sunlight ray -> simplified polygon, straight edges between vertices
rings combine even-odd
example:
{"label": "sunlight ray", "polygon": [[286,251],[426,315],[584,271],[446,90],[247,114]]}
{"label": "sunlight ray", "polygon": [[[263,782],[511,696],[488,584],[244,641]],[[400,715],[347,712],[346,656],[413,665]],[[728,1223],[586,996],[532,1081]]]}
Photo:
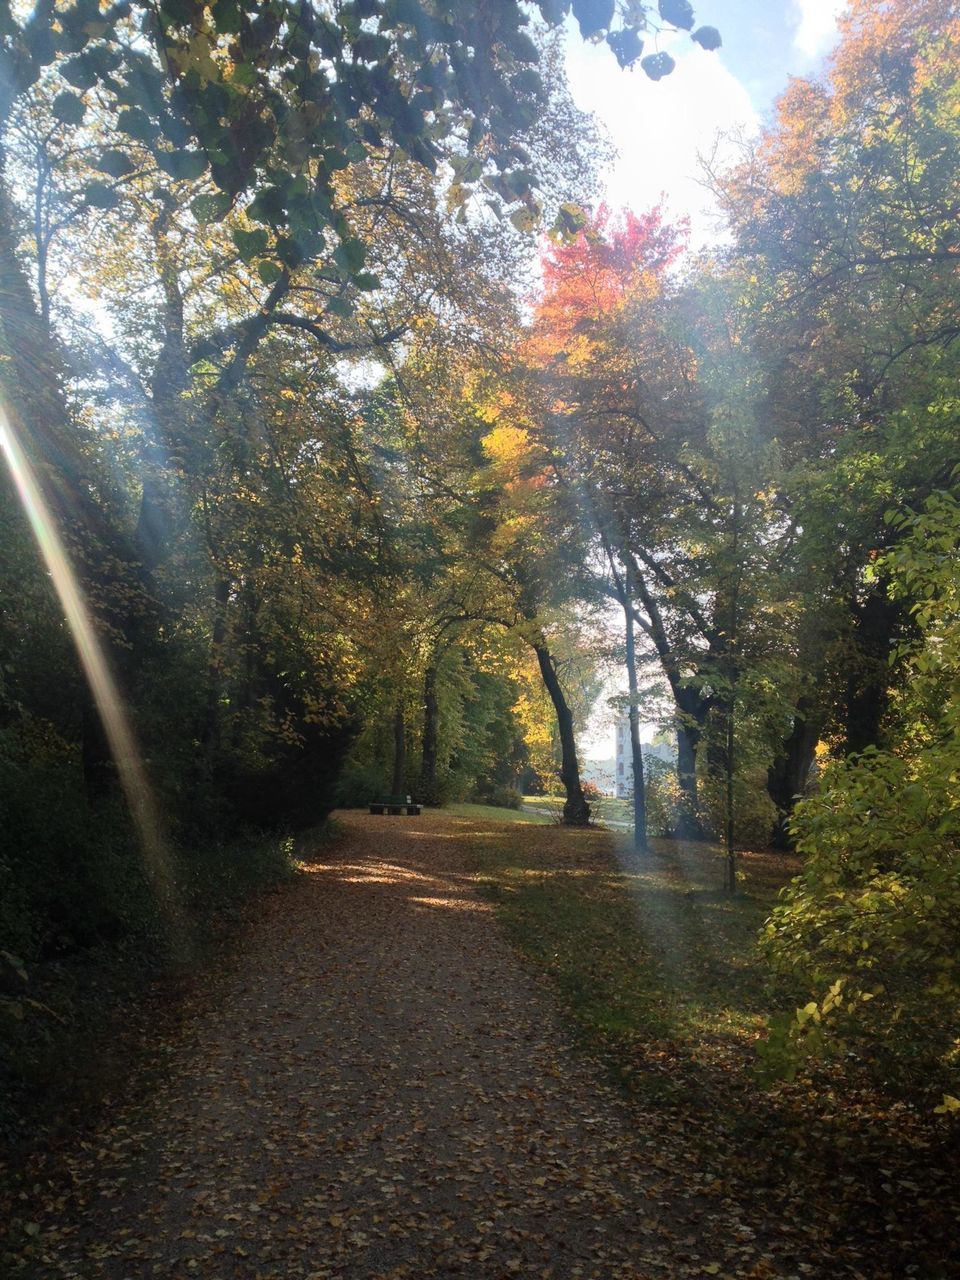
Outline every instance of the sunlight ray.
{"label": "sunlight ray", "polygon": [[182,919],[170,854],[163,837],[159,814],[132,727],[95,626],[54,519],[43,496],[40,485],[21,444],[10,413],[0,401],[0,448],[59,600],[100,717],[140,843],[146,873],[160,909],[171,928],[175,950],[181,950],[183,938]]}

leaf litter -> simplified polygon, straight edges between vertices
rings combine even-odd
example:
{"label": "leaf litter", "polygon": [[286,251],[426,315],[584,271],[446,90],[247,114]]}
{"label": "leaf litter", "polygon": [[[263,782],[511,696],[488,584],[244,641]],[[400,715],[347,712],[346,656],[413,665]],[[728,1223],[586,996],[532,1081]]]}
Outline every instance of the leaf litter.
{"label": "leaf litter", "polygon": [[239,1280],[418,1280],[430,1277],[537,1277],[541,1280],[644,1280],[648,1277],[769,1277],[818,1275],[815,1226],[799,1251],[792,1223],[787,1246],[752,1221],[707,1143],[703,1157],[688,1126],[673,1113],[645,1119],[591,1058],[577,1049],[555,1006],[548,983],[520,959],[498,926],[492,906],[478,895],[467,822],[434,813],[412,821],[350,814],[344,815],[345,837],[278,894],[267,896],[238,963],[201,983],[176,1042],[166,1047],[172,1068],[148,1097],[120,1108],[46,1174],[41,1164],[13,1207],[5,1265],[16,1280],[125,1280],[235,1277]]}

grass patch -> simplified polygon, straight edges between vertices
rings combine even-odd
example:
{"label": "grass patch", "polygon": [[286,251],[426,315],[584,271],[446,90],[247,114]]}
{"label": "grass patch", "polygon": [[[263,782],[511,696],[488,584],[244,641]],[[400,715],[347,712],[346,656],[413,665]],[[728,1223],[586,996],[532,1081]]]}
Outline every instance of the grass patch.
{"label": "grass patch", "polygon": [[847,1060],[823,1065],[795,1083],[764,1089],[757,1079],[755,1045],[776,1000],[790,997],[774,991],[756,945],[756,933],[782,886],[799,866],[793,857],[762,852],[741,855],[743,892],[732,899],[721,893],[721,853],[711,846],[655,840],[652,856],[640,860],[617,832],[516,826],[488,830],[471,845],[476,879],[517,948],[548,978],[561,1008],[582,1045],[597,1055],[628,1093],[657,1168],[669,1169],[678,1186],[697,1189],[706,1206],[720,1197],[753,1228],[737,1259],[727,1260],[729,1276],[826,1275],[892,1280],[911,1275],[937,1280],[960,1274],[960,1245],[955,1230],[960,1152],[948,1124],[886,1091]]}
{"label": "grass patch", "polygon": [[549,825],[551,820],[544,815],[488,805],[473,803],[452,803],[444,806],[443,812],[453,816],[491,821],[540,825]]}
{"label": "grass patch", "polygon": [[[744,891],[733,899],[722,893],[720,852],[708,846],[656,841],[650,858],[640,859],[607,832],[557,832],[550,838],[541,833],[523,840],[476,842],[477,869],[484,893],[497,903],[503,923],[519,948],[546,971],[583,1042],[602,1054],[618,1078],[650,1096],[675,1098],[689,1087],[692,1103],[702,1096],[702,1074],[707,1070],[724,1071],[728,1054],[758,1036],[768,1005],[765,974],[755,949],[755,937],[781,886],[794,871],[794,861],[770,854],[743,854]],[[647,1069],[667,1052],[679,1072]]]}

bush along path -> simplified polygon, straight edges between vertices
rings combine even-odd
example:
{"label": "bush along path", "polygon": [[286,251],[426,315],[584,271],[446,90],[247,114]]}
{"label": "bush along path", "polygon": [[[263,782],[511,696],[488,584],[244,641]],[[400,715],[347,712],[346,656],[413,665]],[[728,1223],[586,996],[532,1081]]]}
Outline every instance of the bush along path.
{"label": "bush along path", "polygon": [[[702,1152],[696,1129],[669,1110],[637,1110],[592,1060],[573,1047],[557,1015],[550,985],[520,959],[499,928],[487,866],[520,837],[518,828],[432,813],[411,820],[346,814],[344,836],[289,885],[269,896],[236,962],[201,986],[169,1054],[173,1067],[152,1093],[118,1111],[60,1159],[56,1177],[40,1168],[12,1208],[2,1271],[29,1280],[227,1277],[249,1280],[477,1276],[612,1280],[696,1276],[803,1276],[839,1273],[818,1254],[815,1231],[801,1243],[753,1198],[748,1212]],[[542,865],[580,874],[587,868],[580,855],[562,863],[568,844],[599,858],[608,836],[523,828]],[[878,1275],[867,1266],[840,1269],[843,1275]]]}

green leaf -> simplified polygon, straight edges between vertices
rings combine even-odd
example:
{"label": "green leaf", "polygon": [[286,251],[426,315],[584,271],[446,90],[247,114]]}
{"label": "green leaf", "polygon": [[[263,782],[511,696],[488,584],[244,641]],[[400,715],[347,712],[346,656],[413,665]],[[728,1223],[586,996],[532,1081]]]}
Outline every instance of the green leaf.
{"label": "green leaf", "polygon": [[61,64],[58,70],[61,77],[79,90],[83,91],[93,88],[97,81],[97,75],[88,58],[82,55],[69,59]]}
{"label": "green leaf", "polygon": [[664,21],[678,28],[688,30],[692,28],[694,20],[694,12],[689,0],[658,0],[658,10]]}
{"label": "green leaf", "polygon": [[231,84],[238,85],[244,87],[249,87],[255,83],[257,76],[256,69],[251,63],[243,62],[234,64],[231,74]]}
{"label": "green leaf", "polygon": [[364,265],[366,254],[365,246],[359,239],[349,238],[341,241],[334,251],[334,260],[342,270],[352,274],[359,272]]}
{"label": "green leaf", "polygon": [[51,109],[54,116],[63,123],[71,125],[79,125],[83,121],[85,110],[82,100],[75,94],[67,90],[57,95],[52,104]]}
{"label": "green leaf", "polygon": [[588,39],[609,28],[613,19],[615,6],[613,0],[573,0],[572,8],[579,25],[581,34],[584,39]]}
{"label": "green leaf", "polygon": [[135,107],[121,112],[117,120],[117,126],[119,130],[138,141],[149,144],[156,138],[158,132],[157,128],[142,109]]}
{"label": "green leaf", "polygon": [[171,152],[158,152],[156,157],[158,166],[173,178],[177,180],[195,180],[201,177],[207,170],[207,159],[203,152],[182,150]]}
{"label": "green leaf", "polygon": [[587,218],[582,208],[575,204],[568,202],[561,205],[551,231],[554,236],[561,239],[573,239],[586,224]]}
{"label": "green leaf", "polygon": [[277,263],[269,259],[264,259],[259,262],[257,269],[260,279],[266,284],[274,284],[283,274],[282,269]]}
{"label": "green leaf", "polygon": [[247,209],[247,215],[254,221],[271,224],[286,219],[287,189],[278,183],[273,185],[263,188],[251,202]]}
{"label": "green leaf", "polygon": [[125,152],[115,149],[109,149],[103,152],[96,164],[97,169],[115,178],[122,178],[136,171],[137,166]]}
{"label": "green leaf", "polygon": [[614,53],[621,68],[626,68],[632,65],[642,54],[643,42],[636,30],[632,28],[626,28],[622,30],[609,33],[606,38],[607,43]]}
{"label": "green leaf", "polygon": [[241,29],[241,9],[239,0],[214,0],[210,7],[211,14],[217,31],[224,34],[238,34]]}
{"label": "green leaf", "polygon": [[353,305],[347,298],[336,297],[328,300],[326,305],[326,309],[333,314],[342,317],[350,317],[353,313]]}
{"label": "green leaf", "polygon": [[231,234],[243,262],[248,264],[265,253],[268,245],[268,233],[261,229],[250,231],[235,229]]}
{"label": "green leaf", "polygon": [[201,194],[194,198],[190,205],[190,210],[199,223],[219,222],[230,209],[232,202],[227,193],[219,192],[214,194]]}
{"label": "green leaf", "polygon": [[102,182],[95,181],[88,184],[84,191],[84,200],[89,207],[105,210],[115,208],[119,202],[119,197],[115,189]]}
{"label": "green leaf", "polygon": [[353,282],[356,288],[361,291],[372,291],[378,289],[381,284],[380,278],[375,274],[367,272],[359,272],[353,278]]}
{"label": "green leaf", "polygon": [[675,67],[675,60],[667,53],[662,51],[643,58],[640,64],[647,76],[654,81],[658,81],[671,73]]}
{"label": "green leaf", "polygon": [[539,220],[534,212],[527,208],[522,208],[510,214],[510,220],[514,227],[522,233],[526,234],[536,229]]}
{"label": "green leaf", "polygon": [[704,49],[708,51],[713,51],[721,47],[722,43],[722,39],[720,33],[715,27],[709,26],[702,26],[692,33],[692,39],[696,42]]}

